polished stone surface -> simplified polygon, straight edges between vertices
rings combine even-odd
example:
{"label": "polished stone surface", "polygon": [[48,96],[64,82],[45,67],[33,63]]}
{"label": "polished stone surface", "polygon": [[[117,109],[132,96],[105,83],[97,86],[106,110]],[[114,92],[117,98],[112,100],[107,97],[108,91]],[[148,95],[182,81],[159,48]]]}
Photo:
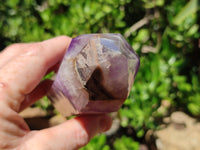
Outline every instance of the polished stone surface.
{"label": "polished stone surface", "polygon": [[123,37],[119,34],[114,34],[109,33],[105,34],[88,34],[79,36],[73,39],[63,59],[55,80],[51,89],[48,96],[51,100],[55,106],[63,115],[68,116],[75,114],[90,113],[97,113],[110,112],[117,111],[122,105],[125,99],[127,98],[134,81],[137,72],[139,67],[139,59],[131,47]]}

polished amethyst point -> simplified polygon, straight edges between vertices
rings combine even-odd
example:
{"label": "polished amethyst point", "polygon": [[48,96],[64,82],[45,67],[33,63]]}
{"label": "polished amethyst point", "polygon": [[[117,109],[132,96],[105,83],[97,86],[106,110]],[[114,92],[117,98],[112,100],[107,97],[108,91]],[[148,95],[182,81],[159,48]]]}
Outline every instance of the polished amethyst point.
{"label": "polished amethyst point", "polygon": [[85,34],[77,37],[73,39],[63,59],[55,80],[49,93],[48,96],[60,113],[66,116],[69,116],[74,114],[101,113],[106,113],[116,111],[121,107],[124,101],[128,96],[132,86],[136,74],[139,67],[139,59],[131,47],[126,41],[120,34]]}

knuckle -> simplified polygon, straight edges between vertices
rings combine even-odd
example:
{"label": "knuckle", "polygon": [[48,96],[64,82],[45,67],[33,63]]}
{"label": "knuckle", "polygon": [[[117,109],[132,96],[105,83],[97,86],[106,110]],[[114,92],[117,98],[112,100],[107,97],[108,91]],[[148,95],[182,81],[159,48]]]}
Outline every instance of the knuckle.
{"label": "knuckle", "polygon": [[45,59],[41,59],[45,54],[45,48],[42,43],[36,43],[34,44],[28,48],[26,49],[25,56],[30,56],[30,57],[35,59],[35,63],[36,62],[40,63],[40,66],[44,68],[47,64],[48,62],[47,63]]}
{"label": "knuckle", "polygon": [[[3,80],[0,80],[0,101],[2,97],[2,96],[6,94],[5,93],[9,88],[9,87],[8,83],[4,82]],[[2,79],[3,77],[2,78],[0,74],[0,78]]]}
{"label": "knuckle", "polygon": [[26,49],[25,53],[28,55],[33,55],[31,56],[38,55],[38,53],[41,53],[44,49],[43,45],[39,43],[36,43],[30,46],[30,47]]}
{"label": "knuckle", "polygon": [[8,141],[4,140],[4,138],[1,139],[0,137],[0,149],[2,150],[10,148],[10,143]]}

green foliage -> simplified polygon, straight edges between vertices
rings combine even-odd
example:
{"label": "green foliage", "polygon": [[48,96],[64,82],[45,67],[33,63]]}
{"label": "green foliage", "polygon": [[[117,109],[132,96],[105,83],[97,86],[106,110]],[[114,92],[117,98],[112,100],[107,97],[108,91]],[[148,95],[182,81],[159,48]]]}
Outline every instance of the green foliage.
{"label": "green foliage", "polygon": [[117,150],[139,150],[139,143],[134,141],[132,138],[124,136],[120,137],[122,138],[115,139],[117,140],[114,142],[114,149]]}
{"label": "green foliage", "polygon": [[196,12],[197,11],[199,6],[198,5],[199,1],[198,3],[198,0],[192,0],[188,2],[184,7],[178,14],[174,19],[173,22],[175,25],[180,25],[183,21],[184,20],[190,15]]}
{"label": "green foliage", "polygon": [[[198,0],[141,0],[70,0],[39,0],[0,0],[0,39],[1,43],[0,50],[9,44],[16,42],[28,42],[39,41],[59,35],[67,35],[73,37],[81,34],[92,33],[105,33],[107,32],[120,33],[125,36],[140,57],[141,61],[141,65],[128,98],[120,111],[121,123],[121,127],[130,127],[134,128],[136,132],[136,136],[142,138],[148,129],[155,129],[159,127],[159,123],[157,119],[166,115],[171,108],[183,110],[189,114],[195,116],[200,116],[200,73],[199,69],[200,61],[199,59],[200,53],[198,46],[198,40],[200,37],[200,19],[199,12],[200,5]],[[139,145],[130,138],[124,136],[116,140],[113,145],[115,149],[137,149]],[[106,143],[106,136],[102,135],[94,138],[84,149],[102,149],[109,150],[110,148]],[[38,102],[35,105],[44,109],[49,109],[50,104],[47,98]],[[164,106],[162,101],[167,101],[170,106]],[[50,74],[46,79],[54,74]]]}
{"label": "green foliage", "polygon": [[[1,11],[0,24],[1,31],[0,35],[6,39],[4,46],[13,42],[22,42],[39,41],[55,36],[63,34],[70,36],[76,36],[82,34],[94,32],[118,32],[121,30],[115,30],[118,28],[120,29],[126,25],[123,19],[125,15],[124,9],[124,5],[131,0],[114,0],[116,1],[108,0],[104,1],[100,0],[94,1],[90,0],[80,1],[74,0],[70,1],[66,0],[60,1],[52,0],[48,1],[44,0],[39,1],[33,0],[24,1],[14,0],[7,0],[5,3],[1,0],[0,13]],[[113,25],[115,28],[112,29]],[[117,16],[116,18],[112,16]]]}
{"label": "green foliage", "polygon": [[88,144],[84,147],[79,150],[111,150],[109,146],[107,145],[106,144],[106,136],[103,134],[100,135],[95,137],[91,140],[89,144]]}
{"label": "green foliage", "polygon": [[45,110],[49,109],[51,106],[51,104],[48,98],[47,97],[46,95],[45,97],[44,97],[35,103],[33,106],[39,107]]}
{"label": "green foliage", "polygon": [[88,144],[84,147],[79,150],[109,150],[113,149],[116,150],[139,150],[139,143],[134,141],[132,138],[124,136],[121,137],[116,139],[113,145],[113,148],[112,148],[108,145],[106,144],[107,142],[106,136],[104,134],[100,134],[102,135],[99,135],[95,137],[91,140],[89,144]]}

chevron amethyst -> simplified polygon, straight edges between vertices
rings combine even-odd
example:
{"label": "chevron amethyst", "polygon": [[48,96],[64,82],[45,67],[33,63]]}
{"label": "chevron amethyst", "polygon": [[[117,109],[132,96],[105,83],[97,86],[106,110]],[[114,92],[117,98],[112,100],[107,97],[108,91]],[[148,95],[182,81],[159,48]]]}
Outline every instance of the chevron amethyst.
{"label": "chevron amethyst", "polygon": [[65,116],[68,116],[76,114],[99,113],[104,113],[116,111],[120,108],[125,100],[128,96],[132,86],[134,79],[139,67],[139,59],[131,47],[123,37],[119,34],[106,33],[108,34],[90,34],[82,35],[72,39],[72,41],[63,59],[51,89],[48,94],[48,96],[52,102],[59,112]]}

